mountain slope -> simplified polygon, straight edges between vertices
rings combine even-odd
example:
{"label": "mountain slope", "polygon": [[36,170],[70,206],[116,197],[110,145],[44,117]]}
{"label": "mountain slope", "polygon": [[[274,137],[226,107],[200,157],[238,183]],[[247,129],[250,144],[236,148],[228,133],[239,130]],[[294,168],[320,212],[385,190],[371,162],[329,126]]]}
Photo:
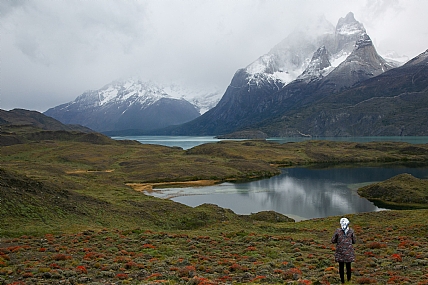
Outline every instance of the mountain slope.
{"label": "mountain slope", "polygon": [[90,129],[79,125],[65,125],[54,119],[36,111],[31,111],[20,109],[16,109],[9,111],[0,110],[0,146],[7,146],[29,142],[37,142],[49,140],[86,142],[94,144],[109,144],[116,141],[104,135],[97,133]]}
{"label": "mountain slope", "polygon": [[36,111],[32,111],[21,109],[15,109],[8,111],[0,109],[0,125],[2,128],[2,130],[6,130],[19,128],[23,128],[28,126],[39,129],[49,131],[69,131],[90,132],[94,132],[90,129],[79,125],[66,125],[53,118],[44,115]]}
{"label": "mountain slope", "polygon": [[200,115],[195,106],[183,99],[175,99],[165,92],[163,88],[153,83],[130,79],[126,81],[117,81],[107,85],[99,90],[85,92],[73,101],[47,110],[45,114],[67,124],[81,124],[97,131],[112,131],[132,129],[148,130],[165,127],[169,125],[179,124],[192,120]]}
{"label": "mountain slope", "polygon": [[375,77],[366,80],[349,89],[336,93],[329,94],[319,99],[308,106],[287,114],[282,117],[260,125],[255,128],[273,135],[296,135],[303,134],[313,136],[395,136],[428,135],[428,82],[428,50],[403,65],[403,66],[389,70]]}

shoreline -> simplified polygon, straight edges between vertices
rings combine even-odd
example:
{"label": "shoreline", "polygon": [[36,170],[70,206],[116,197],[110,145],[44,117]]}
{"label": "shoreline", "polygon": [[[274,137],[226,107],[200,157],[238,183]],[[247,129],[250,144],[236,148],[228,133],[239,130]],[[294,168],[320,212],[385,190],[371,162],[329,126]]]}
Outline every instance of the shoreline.
{"label": "shoreline", "polygon": [[220,180],[193,180],[193,181],[171,182],[167,182],[145,183],[128,183],[124,184],[130,187],[134,190],[138,192],[145,192],[143,191],[151,192],[156,191],[153,189],[160,188],[175,188],[194,187],[198,187],[211,186],[217,184],[221,182]]}

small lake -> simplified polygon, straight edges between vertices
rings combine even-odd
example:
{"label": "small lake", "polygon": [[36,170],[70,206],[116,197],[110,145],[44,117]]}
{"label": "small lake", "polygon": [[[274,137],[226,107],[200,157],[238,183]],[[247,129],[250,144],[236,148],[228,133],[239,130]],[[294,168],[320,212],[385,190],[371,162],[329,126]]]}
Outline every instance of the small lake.
{"label": "small lake", "polygon": [[[282,174],[271,178],[243,183],[223,183],[215,186],[199,187],[158,189],[149,194],[161,198],[170,199],[194,207],[206,203],[214,204],[231,210],[238,214],[249,214],[261,211],[272,210],[288,216],[298,221],[307,219],[385,210],[378,207],[366,199],[360,197],[357,193],[358,188],[368,184],[385,180],[402,173],[409,173],[416,177],[428,179],[428,167],[418,168],[394,166],[395,167],[366,167],[344,168],[282,168]],[[112,137],[116,139],[129,139],[136,140],[142,143],[181,147],[187,149],[205,143],[213,143],[221,140],[210,137],[138,136],[130,137]],[[351,138],[313,138],[311,139],[324,140],[364,142],[379,141],[393,141],[408,142],[414,144],[423,144],[428,143],[428,137],[363,137]],[[279,143],[294,142],[309,140],[309,138],[273,138],[269,141],[275,141]]]}

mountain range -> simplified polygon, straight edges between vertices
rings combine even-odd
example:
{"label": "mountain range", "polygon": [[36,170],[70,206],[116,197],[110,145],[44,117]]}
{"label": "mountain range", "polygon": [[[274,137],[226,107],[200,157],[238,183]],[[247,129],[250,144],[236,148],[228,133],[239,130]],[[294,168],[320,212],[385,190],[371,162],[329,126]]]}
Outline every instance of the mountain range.
{"label": "mountain range", "polygon": [[65,124],[80,124],[100,132],[106,132],[126,130],[131,132],[136,130],[145,131],[161,128],[171,125],[184,123],[198,117],[201,113],[211,108],[218,102],[220,93],[217,89],[201,88],[197,89],[186,88],[177,84],[163,85],[149,81],[144,81],[134,78],[115,81],[98,90],[90,90],[77,97],[74,101],[57,106],[48,110],[44,114],[54,118]]}
{"label": "mountain range", "polygon": [[[44,113],[66,123],[78,123],[98,131],[127,134],[175,135],[226,135],[230,137],[238,137],[244,133],[247,138],[252,132],[258,137],[291,136],[354,136],[377,135],[422,135],[427,133],[424,114],[426,91],[426,57],[424,53],[400,67],[396,61],[386,60],[379,55],[362,23],[358,22],[351,11],[334,26],[322,17],[297,30],[252,63],[236,72],[220,101],[215,106],[199,116],[198,108],[182,98],[172,98],[170,89],[139,81],[113,83],[99,90],[86,92],[72,102],[48,110]],[[217,93],[206,93],[205,98],[210,98],[216,103]]]}

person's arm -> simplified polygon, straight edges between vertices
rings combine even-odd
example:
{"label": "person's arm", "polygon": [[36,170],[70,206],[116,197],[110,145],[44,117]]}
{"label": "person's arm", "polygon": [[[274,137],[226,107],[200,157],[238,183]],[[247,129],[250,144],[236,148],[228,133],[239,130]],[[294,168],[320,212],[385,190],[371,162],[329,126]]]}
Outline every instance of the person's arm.
{"label": "person's arm", "polygon": [[354,231],[352,231],[352,244],[355,244],[356,242],[356,237]]}
{"label": "person's arm", "polygon": [[337,231],[338,230],[336,230],[332,238],[331,239],[332,244],[333,243],[337,243],[338,236]]}

